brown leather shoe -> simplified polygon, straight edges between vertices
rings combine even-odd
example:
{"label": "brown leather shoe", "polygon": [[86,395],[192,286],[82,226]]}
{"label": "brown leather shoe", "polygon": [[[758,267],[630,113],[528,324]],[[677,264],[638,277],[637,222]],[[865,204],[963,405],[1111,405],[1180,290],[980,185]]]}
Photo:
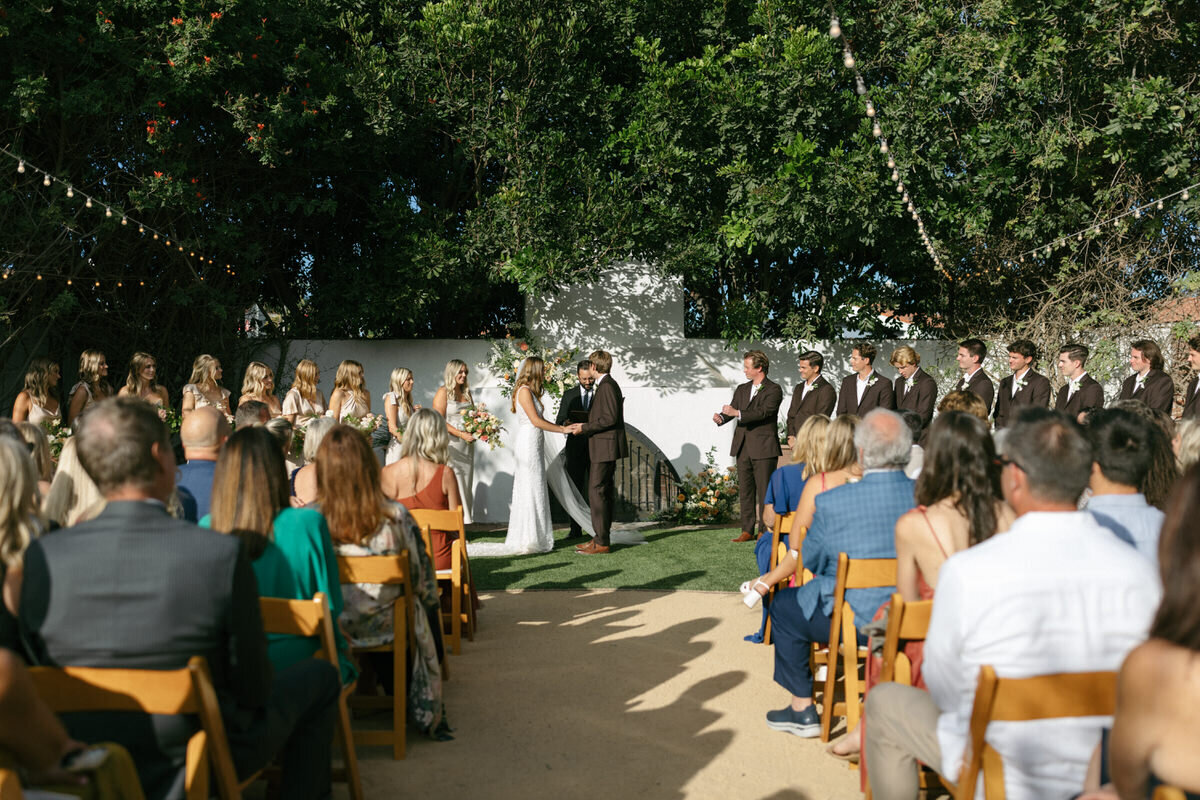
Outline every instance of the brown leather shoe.
{"label": "brown leather shoe", "polygon": [[741,543],[751,541],[755,539],[755,538],[751,533],[743,530],[739,536],[731,540],[732,542],[737,543]]}
{"label": "brown leather shoe", "polygon": [[594,540],[586,545],[576,549],[576,553],[583,555],[609,554],[610,550],[609,546],[600,545],[595,543]]}

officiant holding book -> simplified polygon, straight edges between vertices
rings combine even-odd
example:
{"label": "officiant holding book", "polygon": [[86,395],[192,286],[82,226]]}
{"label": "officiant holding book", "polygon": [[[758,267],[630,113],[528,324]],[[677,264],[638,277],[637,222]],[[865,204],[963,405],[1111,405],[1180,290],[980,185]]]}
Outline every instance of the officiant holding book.
{"label": "officiant holding book", "polygon": [[[561,399],[556,418],[556,425],[566,425],[572,423],[586,423],[594,396],[595,380],[591,371],[592,363],[585,359],[577,364],[578,385],[566,391]],[[588,498],[588,476],[590,464],[587,437],[578,435],[569,435],[566,441],[566,471],[583,498]],[[578,522],[572,519],[568,539],[582,536],[583,532]]]}

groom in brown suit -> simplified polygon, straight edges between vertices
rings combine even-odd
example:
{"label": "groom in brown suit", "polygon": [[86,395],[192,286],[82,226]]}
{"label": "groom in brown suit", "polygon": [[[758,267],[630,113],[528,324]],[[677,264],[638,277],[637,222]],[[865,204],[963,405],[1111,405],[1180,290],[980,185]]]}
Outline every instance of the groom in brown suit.
{"label": "groom in brown suit", "polygon": [[770,478],[781,454],[777,428],[778,413],[783,397],[782,387],[767,378],[769,362],[763,351],[754,350],[744,353],[743,372],[748,380],[736,388],[731,402],[713,416],[713,422],[719,426],[733,420],[737,421],[731,452],[737,461],[742,531],[732,542],[744,542],[754,539],[756,526],[761,527],[761,507]]}
{"label": "groom in brown suit", "polygon": [[615,462],[628,456],[628,445],[623,418],[623,396],[619,386],[611,376],[612,358],[609,353],[598,349],[589,355],[592,376],[595,380],[594,396],[588,414],[588,422],[568,425],[568,433],[588,436],[588,450],[591,467],[588,486],[592,525],[595,532],[595,538],[577,547],[576,552],[582,554],[606,554],[610,552],[610,532],[615,500]]}

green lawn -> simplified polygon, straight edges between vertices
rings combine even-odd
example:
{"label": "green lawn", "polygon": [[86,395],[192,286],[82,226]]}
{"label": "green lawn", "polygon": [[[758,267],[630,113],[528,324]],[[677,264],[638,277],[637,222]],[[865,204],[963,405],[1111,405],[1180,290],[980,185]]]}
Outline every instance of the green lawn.
{"label": "green lawn", "polygon": [[[576,538],[562,545],[566,530],[556,531],[556,548],[549,553],[505,557],[473,558],[470,563],[473,576],[480,590],[558,590],[592,588],[655,589],[681,589],[735,592],[742,582],[757,576],[752,542],[735,544],[729,541],[740,532],[732,528],[671,528],[645,530],[647,544],[615,546],[609,555],[581,556],[573,548],[587,540]],[[468,534],[470,541],[503,541],[505,533],[501,531]]]}

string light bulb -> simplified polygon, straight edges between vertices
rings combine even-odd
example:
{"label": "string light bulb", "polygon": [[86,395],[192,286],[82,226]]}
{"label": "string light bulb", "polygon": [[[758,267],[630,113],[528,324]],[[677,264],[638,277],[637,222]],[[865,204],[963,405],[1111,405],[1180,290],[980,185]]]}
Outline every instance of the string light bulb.
{"label": "string light bulb", "polygon": [[1140,208],[1135,208],[1134,213],[1135,218],[1136,218],[1140,219],[1142,215],[1142,212]]}
{"label": "string light bulb", "polygon": [[880,152],[885,154],[889,152],[889,148],[886,139],[880,140]]}
{"label": "string light bulb", "polygon": [[873,137],[879,138],[882,134],[881,127],[877,121],[873,125],[872,129]]}
{"label": "string light bulb", "polygon": [[1163,210],[1163,203],[1161,199],[1157,201],[1156,205],[1156,209],[1160,211]]}
{"label": "string light bulb", "polygon": [[1191,198],[1190,197],[1189,191],[1186,188],[1182,193],[1181,198],[1183,201],[1187,201]]}
{"label": "string light bulb", "polygon": [[842,33],[838,17],[836,15],[832,17],[829,30],[830,37],[836,39],[841,37]]}
{"label": "string light bulb", "polygon": [[111,208],[112,207],[106,207],[106,209],[105,214],[106,218],[111,218],[113,215]]}
{"label": "string light bulb", "polygon": [[867,101],[866,106],[866,113],[869,118],[875,118],[876,112],[874,105],[871,101]]}
{"label": "string light bulb", "polygon": [[51,185],[51,179],[48,173],[44,173],[43,186],[48,187]]}
{"label": "string light bulb", "polygon": [[896,163],[893,157],[889,156],[887,163],[888,168],[892,168],[892,169],[896,168]]}
{"label": "string light bulb", "polygon": [[66,197],[69,198],[73,198],[74,196],[73,187],[69,186],[68,186],[66,190]]}
{"label": "string light bulb", "polygon": [[848,47],[844,53],[843,63],[846,69],[854,69],[856,65],[856,62]]}
{"label": "string light bulb", "polygon": [[127,218],[124,216],[122,216],[120,225],[125,226],[129,223],[128,222]]}
{"label": "string light bulb", "polygon": [[26,170],[25,169],[25,164],[23,160],[20,160],[18,164],[17,170],[18,174],[24,174]]}
{"label": "string light bulb", "polygon": [[88,196],[85,200],[85,207],[88,208],[92,208],[92,200],[90,196]]}

